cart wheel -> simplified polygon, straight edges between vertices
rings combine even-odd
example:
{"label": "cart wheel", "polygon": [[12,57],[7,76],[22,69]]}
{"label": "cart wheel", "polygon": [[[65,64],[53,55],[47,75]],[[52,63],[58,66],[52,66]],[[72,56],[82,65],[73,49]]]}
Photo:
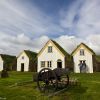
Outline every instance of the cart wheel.
{"label": "cart wheel", "polygon": [[42,92],[53,90],[56,90],[58,86],[58,82],[55,72],[54,74],[54,70],[53,72],[52,70],[48,68],[45,68],[43,69],[38,73],[37,82],[38,89]]}

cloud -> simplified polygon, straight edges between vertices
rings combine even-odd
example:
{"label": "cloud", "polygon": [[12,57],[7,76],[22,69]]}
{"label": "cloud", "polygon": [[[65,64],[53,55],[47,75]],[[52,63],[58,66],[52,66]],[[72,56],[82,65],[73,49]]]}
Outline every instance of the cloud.
{"label": "cloud", "polygon": [[85,38],[87,36],[93,34],[100,34],[100,28],[99,30],[100,24],[100,15],[99,11],[100,7],[100,0],[83,0],[85,1],[81,0],[76,0],[69,8],[65,10],[61,10],[60,13],[61,18],[60,21],[61,26],[67,29],[70,29],[74,34],[74,35]]}
{"label": "cloud", "polygon": [[22,0],[3,0],[1,1],[0,2],[0,31],[6,33],[15,35],[18,34],[22,33],[26,34],[30,36],[40,36],[44,34],[47,35],[49,33],[51,33],[51,35],[62,32],[63,31],[61,27],[54,22],[54,19],[51,19],[53,18],[47,15],[33,3],[31,4],[32,3],[28,1],[22,2],[20,1]]}
{"label": "cloud", "polygon": [[43,46],[48,39],[49,39],[47,35],[49,34],[49,36],[53,35],[58,34],[63,31],[58,24],[56,24],[52,18],[53,17],[51,17],[47,15],[39,8],[33,3],[31,5],[31,2],[25,1],[24,2],[20,0],[4,0],[0,1],[0,53],[12,54],[17,55],[23,50],[25,49],[29,49],[35,51],[39,51]]}
{"label": "cloud", "polygon": [[74,20],[76,15],[78,14],[80,5],[81,5],[82,1],[83,0],[76,0],[76,1],[72,3],[69,7],[70,8],[65,9],[67,8],[63,9],[61,9],[60,12],[61,20],[60,18],[60,23],[62,27],[67,28],[72,28],[74,24]]}
{"label": "cloud", "polygon": [[[48,36],[44,35],[37,38],[35,38],[33,39],[26,35],[22,33],[23,34],[19,34],[16,36],[11,36],[4,33],[0,33],[1,34],[0,41],[1,45],[0,43],[0,52],[2,53],[11,54],[18,55],[21,51],[25,50],[29,50],[33,51],[38,52],[42,49],[45,44],[50,38]],[[92,34],[90,36],[85,39],[77,38],[79,37],[73,36],[64,35],[57,37],[59,38],[54,38],[54,40],[58,43],[69,53],[71,53],[77,46],[78,45],[82,42],[83,42],[89,46],[91,48],[98,54],[100,54],[100,44],[99,39],[100,41],[100,35],[96,35]]]}
{"label": "cloud", "polygon": [[[29,49],[33,51],[39,52],[40,50],[49,39],[52,36],[54,40],[58,42],[68,53],[71,53],[76,47],[76,46],[82,42],[86,43],[89,47],[90,47],[98,54],[100,54],[100,41],[99,43],[100,37],[100,15],[99,11],[100,7],[100,1],[98,0],[76,0],[66,9],[61,9],[60,12],[60,19],[53,19],[53,17],[46,14],[39,8],[33,3],[32,4],[25,0],[25,2],[23,2],[20,0],[4,0],[0,1],[0,53],[4,53],[18,55],[21,51],[25,49]],[[71,33],[70,34],[70,35],[67,34]],[[56,22],[57,20],[57,24]]]}
{"label": "cloud", "polygon": [[67,36],[69,35],[62,36],[58,38],[54,39],[69,53],[71,53],[77,46],[78,45],[82,42],[89,46],[92,50],[93,49],[96,54],[100,54],[100,41],[99,43],[100,39],[100,34],[96,35],[92,34],[91,35],[84,39],[76,37],[77,36]]}
{"label": "cloud", "polygon": [[72,50],[74,50],[79,43],[81,43],[82,40],[74,36],[63,35],[59,37],[54,40],[61,45],[69,54],[70,52],[71,54]]}
{"label": "cloud", "polygon": [[86,38],[87,44],[98,54],[100,54],[100,34],[96,35],[97,34],[91,34],[90,36]]}
{"label": "cloud", "polygon": [[33,39],[26,35],[22,33],[23,34],[17,34],[19,35],[15,36],[8,35],[4,33],[0,33],[1,37],[0,38],[0,44],[1,42],[0,47],[0,52],[2,53],[9,54],[18,55],[21,51],[26,50],[31,50],[36,52],[40,52],[39,51],[49,39],[47,36],[43,36]]}
{"label": "cloud", "polygon": [[64,35],[57,38],[55,38],[55,41],[59,43],[68,53],[71,53],[77,46],[78,45],[82,42],[89,46],[92,50],[93,49],[96,54],[100,54],[100,41],[99,43],[100,39],[100,34],[96,35],[94,34],[92,34],[90,35],[84,39],[83,38],[79,38],[75,36],[72,36]]}

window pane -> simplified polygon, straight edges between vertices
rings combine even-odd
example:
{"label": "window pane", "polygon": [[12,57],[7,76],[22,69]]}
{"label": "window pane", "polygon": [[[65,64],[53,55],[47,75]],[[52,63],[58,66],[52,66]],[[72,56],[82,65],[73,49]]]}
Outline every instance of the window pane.
{"label": "window pane", "polygon": [[50,67],[52,67],[52,62],[50,60]]}
{"label": "window pane", "polygon": [[52,46],[48,46],[48,51],[49,53],[52,52]]}
{"label": "window pane", "polygon": [[49,61],[47,62],[48,64],[48,68],[49,66]]}
{"label": "window pane", "polygon": [[80,55],[84,55],[84,50],[82,49],[80,49]]}
{"label": "window pane", "polygon": [[45,67],[45,61],[41,61],[41,67]]}
{"label": "window pane", "polygon": [[24,59],[24,56],[22,56],[22,59]]}
{"label": "window pane", "polygon": [[51,61],[48,61],[47,63],[48,67],[52,67],[52,65]]}

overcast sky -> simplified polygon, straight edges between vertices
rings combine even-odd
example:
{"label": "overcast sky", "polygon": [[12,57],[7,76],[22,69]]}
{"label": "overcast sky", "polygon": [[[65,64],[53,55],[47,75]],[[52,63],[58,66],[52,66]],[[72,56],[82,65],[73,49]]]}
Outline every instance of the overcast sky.
{"label": "overcast sky", "polygon": [[90,47],[98,54],[100,54],[100,0],[0,0],[0,53],[10,54],[17,55],[23,50],[26,49],[38,52],[44,45],[49,39],[53,39],[59,43],[68,53],[71,53],[76,47],[76,46],[82,42],[86,43],[86,44]]}

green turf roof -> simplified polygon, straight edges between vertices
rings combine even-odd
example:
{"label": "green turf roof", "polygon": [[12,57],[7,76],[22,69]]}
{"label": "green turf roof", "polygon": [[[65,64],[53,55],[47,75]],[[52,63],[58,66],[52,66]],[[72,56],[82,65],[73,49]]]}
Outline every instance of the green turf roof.
{"label": "green turf roof", "polygon": [[71,53],[71,55],[81,46],[79,45],[83,45],[90,51],[95,55],[95,52],[85,44],[84,43],[80,43],[82,44],[79,44],[75,50]]}
{"label": "green turf roof", "polygon": [[67,61],[73,62],[72,61],[72,56],[63,49],[56,41],[52,40],[51,40],[57,47],[65,56],[66,58],[67,56]]}
{"label": "green turf roof", "polygon": [[16,58],[16,56],[13,56],[4,54],[0,54],[1,57],[5,63],[6,64],[12,64],[13,62]]}
{"label": "green turf roof", "polygon": [[96,55],[96,59],[99,63],[100,61],[100,55]]}
{"label": "green turf roof", "polygon": [[65,56],[70,56],[59,44],[55,41],[53,40],[51,40],[57,47]]}
{"label": "green turf roof", "polygon": [[29,50],[24,50],[25,54],[26,53],[30,60],[31,60],[37,57],[37,53],[35,52],[33,52]]}

